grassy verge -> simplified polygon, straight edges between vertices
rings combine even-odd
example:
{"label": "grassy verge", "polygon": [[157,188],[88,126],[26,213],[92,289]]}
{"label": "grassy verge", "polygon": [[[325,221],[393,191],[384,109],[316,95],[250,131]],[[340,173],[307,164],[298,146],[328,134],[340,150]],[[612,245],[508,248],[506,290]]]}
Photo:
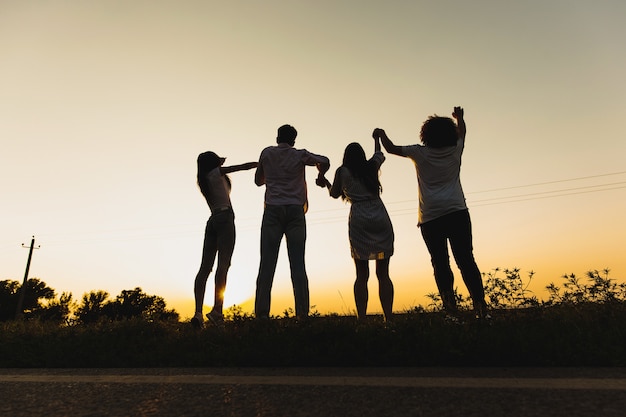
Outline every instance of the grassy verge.
{"label": "grassy verge", "polygon": [[496,310],[491,320],[477,320],[469,315],[459,324],[449,323],[440,312],[412,311],[397,315],[393,325],[385,325],[379,317],[372,317],[364,324],[357,324],[354,317],[333,315],[313,317],[303,322],[290,317],[259,321],[245,315],[234,315],[221,326],[195,330],[189,324],[174,321],[150,322],[139,319],[100,322],[87,325],[60,326],[45,322],[21,321],[0,323],[0,367],[196,367],[233,366],[626,366],[626,302],[592,303]]}

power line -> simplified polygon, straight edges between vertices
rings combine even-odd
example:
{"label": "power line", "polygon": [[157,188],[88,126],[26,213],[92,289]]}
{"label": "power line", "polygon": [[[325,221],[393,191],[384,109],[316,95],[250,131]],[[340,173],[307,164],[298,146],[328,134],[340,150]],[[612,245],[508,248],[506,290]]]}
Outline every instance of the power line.
{"label": "power line", "polygon": [[[469,201],[472,207],[481,207],[491,205],[520,202],[534,200],[590,193],[594,192],[607,191],[626,188],[626,181],[607,183],[545,191],[501,197],[496,197],[479,200]],[[504,190],[550,184],[567,182],[585,179],[625,174],[626,171],[620,172],[590,176],[539,183],[488,190],[483,192]],[[409,208],[401,208],[393,210],[388,210],[390,215],[395,216],[415,214],[415,207]],[[315,224],[324,224],[337,222],[332,218],[321,218],[308,223]],[[414,200],[404,200],[386,203],[387,207],[395,204],[414,203]]]}
{"label": "power line", "polygon": [[602,189],[589,190],[585,191],[574,192],[562,194],[539,196],[534,197],[508,201],[499,201],[489,203],[474,205],[474,207],[478,207],[490,205],[509,203],[521,202],[526,201],[543,199],[559,197],[573,195],[584,194],[596,192],[613,190],[626,188],[626,185],[622,186]]}
{"label": "power line", "polygon": [[530,187],[547,185],[551,184],[567,182],[583,180],[602,177],[619,175],[626,174],[626,171],[617,172],[602,174],[573,178],[537,183],[506,187],[485,190],[468,192],[467,194],[474,194],[491,192],[507,190],[521,188],[526,188]]}
{"label": "power line", "polygon": [[[626,184],[626,180],[621,182],[612,183],[593,185],[589,186],[585,186],[548,191],[538,192],[526,194],[523,194],[505,197],[497,197],[478,200],[473,201],[477,203],[495,200],[524,197],[535,196],[558,193],[581,190],[590,189],[601,187],[606,187],[618,185]],[[616,189],[620,188],[624,188],[624,186],[619,186],[621,187],[606,188],[606,190]],[[596,191],[602,191],[605,189],[595,190]],[[563,194],[566,195],[572,195],[570,194]],[[585,191],[581,191],[582,194]]]}
{"label": "power line", "polygon": [[[173,225],[160,225],[155,228],[149,226],[125,228],[99,231],[88,231],[72,234],[73,238],[64,241],[50,242],[50,245],[61,245],[100,242],[119,242],[141,240],[158,240],[184,237],[201,236],[203,231],[196,228],[198,222]],[[626,181],[617,181],[598,184],[556,189],[547,191],[541,191],[475,200],[468,199],[468,204],[472,207],[481,207],[499,204],[505,204],[605,191],[616,190],[626,188]],[[345,222],[349,204],[341,207],[331,209],[311,210],[307,216],[309,225],[318,225]],[[599,178],[626,174],[626,171],[609,173],[528,184],[471,192],[466,192],[469,195],[533,187]],[[390,216],[416,215],[416,199],[385,202]],[[243,231],[259,228],[260,216],[238,218],[237,229]],[[402,207],[402,205],[411,203],[410,207]],[[78,236],[85,235],[85,239]]]}
{"label": "power line", "polygon": [[[513,186],[490,189],[478,191],[466,191],[465,194],[468,195],[492,192],[509,190],[523,188],[527,188],[566,182],[578,181],[588,179],[626,174],[626,170],[621,172],[618,172],[581,177],[565,179],[536,183]],[[397,204],[412,203],[416,201],[414,200],[404,200],[385,202],[386,206]],[[582,189],[588,187],[597,187],[611,185],[621,183],[610,183],[606,184],[599,184],[591,186],[577,187],[573,189]],[[557,192],[563,190],[555,190],[547,192]],[[623,187],[617,187],[611,189],[621,188]],[[493,199],[498,199],[498,197],[494,197]],[[503,199],[508,197],[499,197]],[[331,211],[330,209],[325,211]]]}

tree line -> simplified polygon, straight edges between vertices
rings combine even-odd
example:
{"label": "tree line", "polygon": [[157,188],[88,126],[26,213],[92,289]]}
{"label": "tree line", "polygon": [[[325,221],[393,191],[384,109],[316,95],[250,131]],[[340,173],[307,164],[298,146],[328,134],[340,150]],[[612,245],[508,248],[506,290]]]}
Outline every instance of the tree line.
{"label": "tree line", "polygon": [[[141,288],[137,287],[131,290],[124,290],[113,299],[108,292],[102,290],[92,291],[83,295],[81,301],[75,301],[71,293],[63,292],[57,297],[57,292],[38,278],[27,279],[22,309],[22,317],[61,324],[91,324],[101,320],[116,321],[134,318],[139,318],[148,321],[179,321],[180,315],[173,309],[167,309],[165,300],[159,296],[146,294]],[[549,299],[540,299],[528,288],[535,272],[529,272],[526,278],[522,277],[518,268],[508,269],[496,268],[482,276],[485,284],[485,294],[491,308],[496,309],[516,309],[549,307],[558,305],[605,304],[626,303],[626,283],[623,279],[618,281],[609,277],[609,269],[588,271],[583,279],[573,274],[562,276],[563,281],[561,285],[550,283],[546,288]],[[7,321],[15,318],[22,285],[16,280],[2,280],[0,284],[0,321]],[[443,307],[438,292],[425,295],[432,301],[426,308],[419,306],[410,311],[440,311]],[[455,291],[458,306],[464,310],[471,310],[470,299]],[[242,313],[240,307],[233,306],[231,314],[237,317],[249,317]]]}
{"label": "tree line", "polygon": [[[165,300],[159,296],[146,294],[141,288],[137,287],[131,290],[124,290],[113,299],[108,292],[101,290],[92,291],[83,295],[81,301],[75,301],[71,293],[63,292],[57,297],[56,291],[39,278],[31,278],[26,281],[21,316],[25,319],[37,319],[45,321],[69,324],[78,323],[87,324],[105,320],[113,321],[134,318],[140,318],[150,321],[179,321],[179,314],[173,309],[167,309]],[[12,320],[16,317],[22,284],[13,280],[2,280],[0,284],[0,321]]]}

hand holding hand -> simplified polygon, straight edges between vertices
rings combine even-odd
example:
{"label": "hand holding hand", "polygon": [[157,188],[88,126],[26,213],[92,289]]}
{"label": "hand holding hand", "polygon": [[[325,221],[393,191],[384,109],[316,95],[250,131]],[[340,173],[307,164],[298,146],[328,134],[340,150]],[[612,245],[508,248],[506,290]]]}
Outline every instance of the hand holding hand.
{"label": "hand holding hand", "polygon": [[329,182],[323,174],[320,174],[316,179],[316,185],[322,188],[330,188],[331,186],[330,182]]}

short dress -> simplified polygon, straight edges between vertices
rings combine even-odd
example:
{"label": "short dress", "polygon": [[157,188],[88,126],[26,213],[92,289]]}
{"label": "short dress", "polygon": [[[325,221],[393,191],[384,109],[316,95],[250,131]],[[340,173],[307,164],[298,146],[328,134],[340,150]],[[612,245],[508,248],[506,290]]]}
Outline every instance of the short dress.
{"label": "short dress", "polygon": [[[394,253],[394,232],[390,218],[378,192],[374,193],[367,189],[363,183],[353,177],[349,169],[340,166],[331,189],[341,190],[351,204],[349,219],[349,239],[352,258],[360,260],[377,260],[389,258]],[[385,159],[382,152],[376,152],[372,158],[380,166]]]}

